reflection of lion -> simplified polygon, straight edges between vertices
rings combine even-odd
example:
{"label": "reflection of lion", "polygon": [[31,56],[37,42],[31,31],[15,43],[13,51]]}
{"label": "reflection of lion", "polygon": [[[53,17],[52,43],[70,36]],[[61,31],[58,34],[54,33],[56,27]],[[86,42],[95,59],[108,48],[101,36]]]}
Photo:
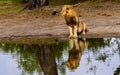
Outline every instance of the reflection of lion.
{"label": "reflection of lion", "polygon": [[80,33],[85,34],[85,33],[87,29],[86,28],[86,24],[84,23],[79,19],[77,14],[74,8],[72,7],[74,6],[68,5],[64,5],[61,12],[61,15],[65,17],[66,21],[66,25],[67,24],[69,28],[70,36],[68,37],[72,38],[70,37],[75,38],[77,37],[77,33]]}
{"label": "reflection of lion", "polygon": [[79,66],[79,64],[82,54],[84,51],[84,50],[87,46],[87,42],[85,40],[81,39],[70,39],[69,44],[70,42],[70,46],[69,55],[68,59],[65,63],[69,70],[73,71],[74,70]]}

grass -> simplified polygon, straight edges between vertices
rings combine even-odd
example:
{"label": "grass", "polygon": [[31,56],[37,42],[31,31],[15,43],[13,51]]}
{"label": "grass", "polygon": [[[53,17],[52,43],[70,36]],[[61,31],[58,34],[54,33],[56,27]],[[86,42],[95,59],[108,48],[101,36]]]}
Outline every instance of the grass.
{"label": "grass", "polygon": [[17,14],[23,7],[25,5],[17,4],[7,4],[5,5],[1,4],[0,7],[0,15],[4,16],[8,16],[13,14]]}
{"label": "grass", "polygon": [[[19,11],[23,9],[25,6],[26,5],[21,3],[17,2],[19,3],[15,2],[16,3],[12,2],[14,3],[9,3],[9,2],[6,4],[7,1],[11,1],[9,0],[5,1],[4,0],[0,1],[0,18],[1,16],[7,18],[8,17],[9,18],[14,17],[15,14],[15,18],[18,14],[18,16],[24,14],[24,16],[30,17],[29,16],[35,17],[33,16],[39,16],[44,15],[42,16],[46,15],[44,16],[49,16],[52,14],[49,12],[52,12],[52,10],[46,9],[41,9],[39,8],[31,10],[25,11],[19,14]],[[118,8],[119,6],[118,7],[114,7],[116,3],[114,1],[112,8],[111,5],[110,6],[111,2],[110,3],[109,5],[109,1],[107,5],[105,5],[105,2],[104,2],[99,3],[98,1],[98,3],[89,1],[87,2],[82,3],[82,4],[78,11],[81,12],[81,11],[84,12],[96,12],[97,10],[101,10],[101,11],[110,8],[108,9],[113,9],[111,10],[115,9],[116,12],[116,9],[120,9]],[[62,3],[64,1],[61,0],[60,2]],[[51,1],[53,2],[56,0]],[[59,2],[59,0],[58,0],[58,4]],[[108,7],[103,7],[106,6]],[[12,1],[14,0],[10,0]],[[119,13],[119,10],[118,11]]]}
{"label": "grass", "polygon": [[40,8],[42,9],[38,8],[31,10],[24,11],[20,13],[20,11],[27,5],[19,3],[14,3],[10,4],[12,3],[4,4],[4,2],[2,1],[0,1],[0,17],[3,18],[9,18],[16,17],[21,15],[25,17],[35,17],[45,15],[51,15],[51,14],[47,12],[52,12],[52,10],[47,10]]}

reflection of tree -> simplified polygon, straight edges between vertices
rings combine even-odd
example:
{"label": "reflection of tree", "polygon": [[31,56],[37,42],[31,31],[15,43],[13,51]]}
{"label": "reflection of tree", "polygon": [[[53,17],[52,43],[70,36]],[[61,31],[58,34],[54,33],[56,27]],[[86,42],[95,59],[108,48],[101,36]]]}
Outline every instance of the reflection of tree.
{"label": "reflection of tree", "polygon": [[35,45],[31,45],[31,47],[35,54],[38,59],[38,60],[40,63],[42,69],[45,75],[58,75],[57,70],[55,59],[55,55],[54,57],[51,45],[39,45],[35,44],[37,45],[33,44]]}
{"label": "reflection of tree", "polygon": [[116,68],[115,72],[114,70],[114,75],[120,75],[120,65],[118,68]]}
{"label": "reflection of tree", "polygon": [[[94,75],[96,75],[96,70],[97,66],[93,64],[92,58],[94,57],[96,60],[101,61],[101,59],[104,63],[105,61],[108,57],[107,54],[102,50],[107,46],[109,46],[110,42],[111,39],[104,40],[104,38],[95,38],[91,39],[87,39],[88,41],[88,45],[89,43],[88,48],[88,53],[87,51],[88,55],[88,59],[87,57],[88,63],[92,66],[88,69],[94,73]],[[93,56],[90,55],[93,53]]]}
{"label": "reflection of tree", "polygon": [[54,44],[52,45],[52,49],[54,53],[56,58],[57,66],[61,74],[61,75],[65,75],[65,66],[63,64],[64,60],[63,57],[63,53],[65,49],[66,51],[69,43],[68,44],[68,40],[63,41],[65,42],[59,42],[58,44]]}
{"label": "reflection of tree", "polygon": [[15,44],[11,43],[13,44],[7,43],[2,43],[4,44],[0,44],[0,48],[3,48],[0,50],[2,50],[6,53],[10,53],[14,56],[13,57],[17,59],[18,65],[19,68],[22,69],[22,74],[25,75],[25,73],[27,73],[31,74],[35,72],[36,70],[39,74],[41,71],[39,64],[38,66],[38,61],[37,61],[35,56],[34,55],[34,54],[30,48],[29,45],[25,44]]}
{"label": "reflection of tree", "polygon": [[102,38],[95,38],[93,39],[88,39],[89,43],[88,48],[88,50],[93,50],[91,51],[95,52],[100,48],[102,47],[103,48],[107,45],[109,45],[109,41],[111,40],[106,41]]}
{"label": "reflection of tree", "polygon": [[120,39],[117,39],[115,40],[118,46],[118,53],[120,56],[120,40],[119,42]]}
{"label": "reflection of tree", "polygon": [[98,60],[102,60],[104,63],[107,58],[109,56],[105,53],[103,53],[99,55],[96,59]]}
{"label": "reflection of tree", "polygon": [[[98,67],[98,66],[94,64],[93,65],[94,61],[105,62],[103,63],[108,65],[107,66],[111,65],[109,63],[111,59],[112,56],[116,55],[116,53],[120,55],[120,39],[116,38],[99,38],[101,39],[98,38],[96,39],[88,39],[89,42],[87,43],[89,43],[88,48],[88,52],[87,50],[88,56],[88,62],[91,66],[89,69],[89,71],[93,71],[94,75],[96,75],[96,71]],[[115,75],[119,75],[119,68],[117,68],[114,74]]]}
{"label": "reflection of tree", "polygon": [[88,48],[88,50],[92,52],[96,55],[98,54],[99,55],[95,57],[98,57],[95,59],[100,60],[101,60],[105,62],[105,61],[108,56],[107,55],[103,50],[105,47],[110,45],[110,40],[112,39],[106,39],[106,40],[103,38],[96,38],[92,39],[88,39],[89,43]]}
{"label": "reflection of tree", "polygon": [[[50,43],[48,44],[47,42],[40,44],[24,44],[8,43],[4,43],[0,44],[0,51],[5,52],[3,53],[8,53],[12,54],[14,58],[16,58],[17,63],[18,61],[18,68],[22,70],[22,74],[20,75],[24,75],[28,74],[32,75],[34,73],[38,73],[36,74],[41,75],[42,73],[42,71],[41,64],[46,61],[41,61],[44,59],[45,57],[47,62],[48,61],[52,61],[51,63],[55,63],[55,64],[50,66],[55,66],[56,63],[57,69],[58,70],[60,71],[58,72],[62,74],[60,75],[65,75],[66,69],[65,70],[65,65],[63,65],[64,60],[63,57],[63,52],[68,52],[66,51],[64,50],[68,50],[69,46],[69,40],[65,40],[65,41],[54,43]],[[94,39],[87,39],[88,43],[88,50],[85,51],[85,55],[87,52],[88,58],[88,63],[91,65],[88,70],[91,72],[94,72],[94,75],[96,74],[96,70],[98,69],[98,66],[94,64],[94,61],[103,62],[105,63],[103,64],[109,64],[108,62],[110,61],[111,57],[115,55],[115,54],[119,54],[120,56],[120,39],[118,38],[99,38],[101,39],[98,38]],[[116,69],[115,73],[116,73],[120,72],[118,70],[120,69]],[[52,58],[48,57],[49,59],[47,59],[47,56],[52,56],[50,57]],[[46,66],[47,65],[43,64],[42,67]],[[74,50],[73,52],[69,52],[70,53],[74,53]],[[45,63],[49,65],[50,63]],[[75,49],[75,46],[72,48]],[[82,42],[83,42],[82,38],[81,41]],[[85,49],[83,48],[81,47],[81,49]],[[79,38],[78,42],[80,40]],[[49,60],[50,58],[52,60]],[[56,68],[54,67],[53,67],[54,69]],[[56,72],[56,70],[53,71]],[[80,53],[75,53],[78,54]],[[43,56],[41,55],[44,55],[44,57]],[[107,47],[107,51],[106,49]],[[42,53],[39,53],[40,52]],[[57,61],[54,61],[55,60]]]}
{"label": "reflection of tree", "polygon": [[[48,43],[51,45],[47,45],[47,43],[47,42],[42,45],[37,45],[36,43],[33,47],[33,45],[29,44],[25,44],[9,43],[4,43],[0,44],[0,46],[1,50],[5,53],[11,53],[18,63],[18,68],[22,70],[22,74],[20,75],[24,75],[28,73],[29,74],[33,74],[35,72],[39,74],[37,75],[41,75],[41,71],[39,62],[38,57],[40,57],[36,55],[40,55],[35,53],[38,51],[38,50],[39,49],[43,51],[43,48],[46,50],[47,48],[46,49],[43,47],[47,47],[50,48],[49,52],[50,51],[51,51],[50,54],[53,50],[53,53],[55,57],[58,61],[58,71],[59,69],[60,73],[65,73],[65,67],[61,65],[64,61],[62,57],[63,51],[64,50],[65,50],[68,44],[67,41],[62,41],[61,43],[61,41],[58,43]],[[36,48],[36,49],[35,51],[34,47]],[[37,47],[39,48],[37,49],[36,46]],[[44,41],[43,39],[42,42]],[[62,75],[64,74],[60,74]]]}

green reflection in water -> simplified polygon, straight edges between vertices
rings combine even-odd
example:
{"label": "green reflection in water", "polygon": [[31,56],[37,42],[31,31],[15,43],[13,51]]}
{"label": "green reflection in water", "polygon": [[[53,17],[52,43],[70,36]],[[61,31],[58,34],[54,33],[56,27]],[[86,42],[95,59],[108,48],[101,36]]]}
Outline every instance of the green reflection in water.
{"label": "green reflection in water", "polygon": [[[38,75],[42,75],[42,71],[47,74],[48,72],[48,75],[52,74],[56,75],[59,73],[57,73],[59,70],[60,75],[65,75],[66,73],[66,68],[64,64],[63,66],[63,62],[65,62],[63,58],[63,56],[64,52],[68,52],[68,51],[70,47],[70,43],[69,45],[70,40],[68,39],[66,40],[62,40],[62,41],[57,40],[57,41],[52,43],[48,43],[46,42],[41,44],[41,43],[36,43],[38,44],[34,43],[26,44],[22,43],[24,44],[18,43],[1,43],[0,46],[2,52],[7,53],[11,53],[13,57],[17,60],[18,66],[18,68],[22,70],[22,74],[21,75],[29,74],[33,74],[33,73],[37,72]],[[107,54],[106,52],[102,51],[106,46],[110,47],[112,39],[110,38],[96,38],[92,39],[86,39],[88,43],[87,52],[89,57],[90,53],[94,53],[92,54],[95,55],[96,58],[95,59],[99,61],[105,62],[112,54]],[[120,47],[119,38],[118,40],[114,40],[114,41],[118,46],[118,50],[116,50],[120,56]],[[90,57],[86,58],[88,59],[88,63],[91,63],[91,59]],[[91,66],[91,67],[90,71],[91,70],[95,69],[95,68]],[[50,72],[49,71],[50,69],[54,69],[54,71]],[[120,71],[117,70],[116,72],[119,73]],[[46,61],[44,60],[45,58],[46,60]],[[52,63],[54,65],[51,65]],[[44,41],[43,39],[42,43],[43,41]],[[47,63],[48,61],[49,63]],[[49,64],[50,62],[51,64]],[[113,53],[114,55],[114,52]],[[56,69],[58,70],[55,70]]]}
{"label": "green reflection in water", "polygon": [[92,50],[92,52],[97,52],[99,48],[104,48],[105,46],[109,46],[110,43],[110,39],[105,40],[102,38],[97,39],[99,38],[93,38],[95,39],[88,39],[89,43],[88,48],[88,50]]}
{"label": "green reflection in water", "polygon": [[34,72],[34,71],[38,71],[36,72],[41,73],[41,70],[38,64],[38,61],[37,61],[35,56],[33,52],[29,46],[30,45],[24,44],[16,44],[18,43],[12,44],[7,43],[4,43],[0,44],[1,51],[2,50],[4,50],[2,51],[6,53],[10,53],[14,56],[13,57],[17,59],[18,64],[18,68],[22,69],[22,73],[24,73],[22,75],[24,75],[25,72],[26,73],[30,73],[30,74]]}
{"label": "green reflection in water", "polygon": [[[60,65],[63,61],[62,57],[63,51],[64,49],[65,51],[68,44],[68,41],[67,40],[60,42],[52,43],[46,42],[46,39],[44,43],[43,39],[42,41],[39,42],[43,44],[34,44],[30,43],[32,44],[28,44],[12,43],[2,43],[1,42],[0,47],[2,51],[2,52],[7,53],[11,53],[16,60],[17,58],[18,68],[22,69],[22,74],[20,75],[30,74],[34,74],[32,73],[36,72],[40,75],[42,74],[42,72],[39,62],[39,53],[37,56],[35,52],[37,51],[37,48],[39,48],[39,50],[44,50],[48,48],[49,50],[49,47],[51,51],[52,50],[56,59],[57,59],[59,63],[57,64]],[[63,66],[59,67],[61,66],[58,67],[59,69],[62,73],[65,72]],[[37,46],[36,48],[34,47]],[[42,48],[45,47],[47,48]],[[50,42],[52,42],[51,40]],[[49,52],[48,53],[49,55]]]}
{"label": "green reflection in water", "polygon": [[[99,53],[100,51],[101,53],[101,48],[105,48],[105,47],[110,45],[111,38],[106,40],[102,39],[104,38],[101,38],[97,39],[99,38],[96,38],[92,39],[88,39],[89,41],[88,50],[89,50],[95,54]],[[98,60],[102,60],[104,63],[107,58],[109,56],[105,53],[103,53],[99,55],[96,59]],[[90,59],[87,60],[90,61]]]}

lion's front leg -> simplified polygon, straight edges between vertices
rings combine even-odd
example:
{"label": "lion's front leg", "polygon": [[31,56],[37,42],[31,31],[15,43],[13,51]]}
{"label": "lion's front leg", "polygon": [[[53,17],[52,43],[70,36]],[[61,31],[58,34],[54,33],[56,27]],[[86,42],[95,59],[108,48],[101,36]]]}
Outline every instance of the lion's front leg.
{"label": "lion's front leg", "polygon": [[72,38],[73,36],[73,28],[70,26],[68,26],[70,35],[69,34],[69,38]]}
{"label": "lion's front leg", "polygon": [[77,30],[78,26],[76,24],[73,29],[74,37],[75,38],[79,37],[77,35]]}

